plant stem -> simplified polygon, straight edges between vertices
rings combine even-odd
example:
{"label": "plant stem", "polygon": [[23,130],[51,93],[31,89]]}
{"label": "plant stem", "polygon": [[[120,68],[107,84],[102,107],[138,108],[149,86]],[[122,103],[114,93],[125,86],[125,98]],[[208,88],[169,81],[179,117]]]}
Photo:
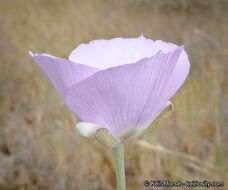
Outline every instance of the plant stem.
{"label": "plant stem", "polygon": [[113,148],[113,154],[115,163],[116,173],[117,189],[118,190],[125,190],[126,188],[125,181],[125,177],[124,160],[124,145],[122,144],[118,145],[117,147]]}

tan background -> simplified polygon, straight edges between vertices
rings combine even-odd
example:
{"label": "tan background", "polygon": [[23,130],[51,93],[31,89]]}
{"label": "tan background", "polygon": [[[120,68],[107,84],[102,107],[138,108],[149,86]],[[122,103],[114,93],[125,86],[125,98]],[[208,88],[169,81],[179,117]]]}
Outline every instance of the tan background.
{"label": "tan background", "polygon": [[89,142],[76,134],[74,128],[77,119],[65,106],[63,101],[40,68],[27,53],[28,49],[34,52],[46,52],[60,57],[67,58],[72,49],[81,43],[86,43],[93,39],[117,37],[136,37],[143,33],[148,38],[168,41],[184,46],[189,55],[191,66],[190,74],[184,85],[172,99],[176,109],[172,116],[152,125],[140,138],[141,141],[133,141],[126,143],[125,163],[128,190],[144,189],[143,184],[144,179],[191,180],[226,180],[225,172],[228,165],[228,151],[227,147],[228,137],[228,61],[228,2],[224,0],[207,0],[203,1],[177,0],[172,1],[132,0],[121,1],[101,0],[86,1],[80,0],[0,0],[0,189],[38,190],[111,190],[116,188],[112,154],[111,150],[105,148],[96,142]]}

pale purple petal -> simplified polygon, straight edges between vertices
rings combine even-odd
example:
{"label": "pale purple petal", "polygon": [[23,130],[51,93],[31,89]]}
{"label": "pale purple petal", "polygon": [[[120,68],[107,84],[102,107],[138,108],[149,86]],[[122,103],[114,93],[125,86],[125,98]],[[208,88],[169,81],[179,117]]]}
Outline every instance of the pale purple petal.
{"label": "pale purple petal", "polygon": [[160,40],[154,41],[150,39],[146,39],[142,34],[139,38],[115,38],[107,40],[101,39],[103,40],[94,40],[86,44],[82,44],[73,50],[68,59],[78,63],[80,63],[101,69],[106,69],[108,68],[125,64],[134,63],[144,58],[148,58],[154,55],[160,51],[164,52],[162,53],[173,52],[178,46],[171,43],[167,43]]}
{"label": "pale purple petal", "polygon": [[[83,121],[95,123],[106,128],[115,136],[119,136],[123,133],[135,128],[146,128],[145,124],[148,125],[162,110],[167,101],[171,98],[173,92],[180,88],[179,84],[182,83],[187,75],[185,71],[185,76],[179,79],[183,81],[178,82],[174,81],[176,85],[170,88],[172,82],[171,80],[180,80],[175,77],[172,76],[175,70],[179,71],[177,67],[183,48],[181,47],[172,52],[166,54],[159,52],[154,56],[140,60],[137,63],[124,65],[103,70],[98,72],[68,89],[65,98],[65,103],[72,112]],[[187,62],[183,62],[179,64],[190,64]],[[152,48],[151,51],[155,51]],[[111,62],[112,57],[110,59]]]}
{"label": "pale purple petal", "polygon": [[51,55],[47,54],[33,54],[32,52],[28,52],[33,58],[40,66],[46,74],[51,82],[58,91],[63,98],[67,89],[77,83],[93,74],[98,71],[98,69],[80,64],[64,59],[55,57]]}
{"label": "pale purple petal", "polygon": [[185,80],[189,72],[190,68],[190,64],[187,53],[183,50],[178,61],[174,71],[171,78],[167,89],[166,90],[165,94],[170,94],[170,96],[173,96],[176,92],[181,86]]}

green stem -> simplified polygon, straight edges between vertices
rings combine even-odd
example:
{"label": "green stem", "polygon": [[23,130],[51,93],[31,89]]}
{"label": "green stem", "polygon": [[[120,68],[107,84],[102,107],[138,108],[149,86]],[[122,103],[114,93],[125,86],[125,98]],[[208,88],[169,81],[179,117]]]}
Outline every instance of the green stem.
{"label": "green stem", "polygon": [[113,152],[115,164],[116,172],[117,189],[118,190],[125,190],[126,188],[125,181],[125,177],[124,160],[124,145],[122,144],[118,145],[117,147],[113,148]]}

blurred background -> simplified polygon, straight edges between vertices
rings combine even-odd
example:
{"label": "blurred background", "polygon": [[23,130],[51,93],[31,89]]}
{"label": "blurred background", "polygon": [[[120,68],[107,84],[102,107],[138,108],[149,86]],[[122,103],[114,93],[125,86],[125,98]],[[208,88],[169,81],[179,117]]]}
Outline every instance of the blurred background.
{"label": "blurred background", "polygon": [[0,0],[0,190],[112,190],[116,188],[112,151],[104,147],[95,141],[87,141],[74,132],[77,119],[66,107],[63,101],[46,76],[35,62],[28,54],[28,50],[39,53],[45,52],[65,59],[75,47],[81,43],[86,43],[94,39],[120,37],[137,37],[142,33],[148,38],[172,42],[184,46],[189,56],[191,64],[191,71],[185,83],[171,100],[175,106],[175,112],[171,117],[152,124],[138,140],[127,142],[125,146],[125,156],[126,180],[128,189],[134,190],[149,189],[142,186],[145,179],[176,180],[222,180],[228,183],[226,173],[228,165],[228,75],[228,0],[206,0],[202,1],[192,0],[95,0],[91,1],[81,0]]}

